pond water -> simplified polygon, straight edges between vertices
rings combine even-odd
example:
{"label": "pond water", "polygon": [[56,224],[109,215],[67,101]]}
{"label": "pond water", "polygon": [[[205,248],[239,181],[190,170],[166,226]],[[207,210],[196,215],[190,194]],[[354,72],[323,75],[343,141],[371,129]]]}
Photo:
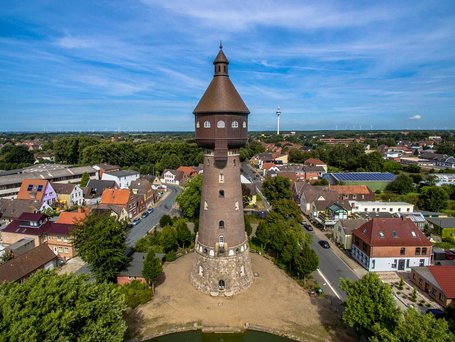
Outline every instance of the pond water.
{"label": "pond water", "polygon": [[225,333],[220,334],[216,333],[203,333],[199,331],[192,331],[172,334],[159,337],[148,340],[147,342],[292,342],[293,340],[283,337],[266,333],[249,330],[243,333],[235,333],[231,334]]}

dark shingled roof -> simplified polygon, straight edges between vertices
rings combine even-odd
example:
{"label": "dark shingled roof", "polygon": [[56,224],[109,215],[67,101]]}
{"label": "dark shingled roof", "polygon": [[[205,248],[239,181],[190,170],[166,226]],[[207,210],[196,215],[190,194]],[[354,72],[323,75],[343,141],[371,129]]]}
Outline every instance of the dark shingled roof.
{"label": "dark shingled roof", "polygon": [[[249,114],[250,112],[232,83],[227,73],[225,74],[219,74],[215,75],[193,112],[194,114],[227,113]],[[225,64],[229,63],[221,48],[214,62],[214,65],[220,63]]]}
{"label": "dark shingled roof", "polygon": [[57,257],[48,246],[47,244],[43,244],[31,250],[26,253],[11,260],[1,265],[0,266],[0,283],[8,281],[11,282],[17,281],[27,276],[45,265],[51,261],[56,259]]}

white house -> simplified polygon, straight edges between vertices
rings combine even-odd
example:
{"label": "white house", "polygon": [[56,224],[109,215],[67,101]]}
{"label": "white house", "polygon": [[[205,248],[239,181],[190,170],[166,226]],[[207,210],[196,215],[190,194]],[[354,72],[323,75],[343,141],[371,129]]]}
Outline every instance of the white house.
{"label": "white house", "polygon": [[414,212],[414,205],[404,202],[391,202],[369,201],[348,201],[351,205],[352,209],[352,213],[361,212],[388,212],[392,213],[409,212]]}
{"label": "white house", "polygon": [[112,180],[116,182],[117,186],[121,189],[127,189],[132,184],[130,183],[134,181],[140,177],[140,173],[136,171],[132,170],[123,170],[119,171],[109,172],[104,172],[102,176],[102,180]]}
{"label": "white house", "polygon": [[351,256],[366,269],[371,272],[390,271],[410,271],[412,267],[420,267],[430,265],[432,250],[431,242],[411,220],[402,218],[374,218],[352,231],[352,241]]}
{"label": "white house", "polygon": [[173,184],[180,185],[183,179],[184,174],[183,171],[179,170],[173,170],[168,169],[164,170],[160,179],[162,183],[169,184]]}

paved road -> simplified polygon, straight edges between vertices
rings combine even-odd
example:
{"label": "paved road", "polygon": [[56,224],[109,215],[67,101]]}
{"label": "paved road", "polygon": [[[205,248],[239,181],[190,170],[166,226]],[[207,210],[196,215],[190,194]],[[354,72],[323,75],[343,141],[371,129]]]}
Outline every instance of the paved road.
{"label": "paved road", "polygon": [[[325,249],[318,243],[320,239],[314,232],[309,232],[313,237],[312,246],[319,258],[319,270],[312,275],[319,280],[325,293],[331,296],[333,296],[335,301],[339,300],[343,301],[346,297],[346,295],[340,287],[340,278],[346,278],[354,280],[358,280],[358,276],[354,273],[352,269],[347,266],[331,249]],[[332,242],[329,242],[333,248]]]}
{"label": "paved road", "polygon": [[241,166],[243,175],[255,185],[257,192],[261,197],[264,204],[266,210],[269,211],[271,210],[271,206],[261,191],[262,189],[262,182],[261,177],[253,167],[247,162],[242,162]]}
{"label": "paved road", "polygon": [[144,219],[143,219],[136,225],[132,227],[128,234],[127,238],[126,243],[128,247],[133,247],[139,239],[146,235],[149,230],[154,226],[159,223],[160,218],[164,215],[168,214],[180,190],[179,186],[172,186],[168,185],[168,193],[164,199],[160,201],[158,205],[155,208],[154,212]]}

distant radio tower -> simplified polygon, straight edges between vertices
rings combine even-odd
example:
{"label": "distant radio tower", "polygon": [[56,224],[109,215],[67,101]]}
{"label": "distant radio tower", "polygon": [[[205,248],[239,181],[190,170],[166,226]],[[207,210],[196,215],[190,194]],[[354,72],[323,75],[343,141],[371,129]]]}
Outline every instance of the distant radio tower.
{"label": "distant radio tower", "polygon": [[277,135],[281,134],[280,133],[280,115],[281,113],[279,105],[276,112],[277,118]]}

